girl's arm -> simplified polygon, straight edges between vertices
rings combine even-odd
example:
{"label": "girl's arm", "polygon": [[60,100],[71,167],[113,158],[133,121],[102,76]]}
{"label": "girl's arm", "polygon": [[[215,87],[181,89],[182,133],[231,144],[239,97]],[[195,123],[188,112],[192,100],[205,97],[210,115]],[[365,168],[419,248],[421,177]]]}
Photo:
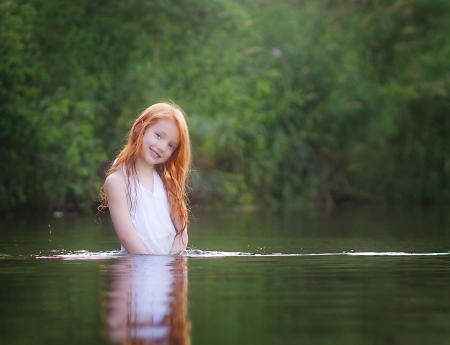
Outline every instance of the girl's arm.
{"label": "girl's arm", "polygon": [[171,255],[177,254],[186,249],[188,241],[188,238],[187,229],[186,227],[182,233],[183,234],[177,234],[174,240],[170,254]]}
{"label": "girl's arm", "polygon": [[141,238],[137,234],[134,230],[128,208],[126,198],[126,189],[125,178],[121,169],[108,176],[105,182],[105,190],[111,217],[118,237],[121,243],[130,254],[149,254],[147,249]]}

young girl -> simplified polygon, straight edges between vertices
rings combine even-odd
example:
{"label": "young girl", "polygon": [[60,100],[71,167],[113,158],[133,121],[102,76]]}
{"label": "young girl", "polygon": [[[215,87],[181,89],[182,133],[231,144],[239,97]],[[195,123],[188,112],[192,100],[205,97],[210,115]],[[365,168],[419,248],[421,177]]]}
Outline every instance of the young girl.
{"label": "young girl", "polygon": [[191,158],[189,134],[183,111],[179,107],[164,103],[158,103],[149,107],[137,118],[132,127],[127,142],[108,171],[106,180],[101,190],[102,200],[101,208],[109,207],[112,220],[121,245],[121,254],[154,254],[159,255],[176,254],[185,249],[188,241],[187,229],[188,219],[186,187],[186,181],[190,168]]}

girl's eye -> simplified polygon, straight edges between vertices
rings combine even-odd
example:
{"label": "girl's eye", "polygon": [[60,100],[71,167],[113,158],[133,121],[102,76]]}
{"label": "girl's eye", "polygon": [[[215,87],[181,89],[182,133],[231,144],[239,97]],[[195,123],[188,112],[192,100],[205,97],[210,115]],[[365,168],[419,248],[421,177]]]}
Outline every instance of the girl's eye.
{"label": "girl's eye", "polygon": [[161,134],[157,133],[155,134],[158,139],[162,138],[161,137]]}
{"label": "girl's eye", "polygon": [[172,144],[167,145],[169,146],[169,149],[173,151],[174,149],[175,151],[175,146]]}

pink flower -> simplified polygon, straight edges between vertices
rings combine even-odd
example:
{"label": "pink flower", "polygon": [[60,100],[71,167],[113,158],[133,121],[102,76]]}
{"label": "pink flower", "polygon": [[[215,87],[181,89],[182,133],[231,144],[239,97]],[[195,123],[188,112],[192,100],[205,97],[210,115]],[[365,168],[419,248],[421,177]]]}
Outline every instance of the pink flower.
{"label": "pink flower", "polygon": [[281,55],[281,51],[278,49],[274,49],[273,51],[272,49],[272,53],[275,57],[279,57]]}

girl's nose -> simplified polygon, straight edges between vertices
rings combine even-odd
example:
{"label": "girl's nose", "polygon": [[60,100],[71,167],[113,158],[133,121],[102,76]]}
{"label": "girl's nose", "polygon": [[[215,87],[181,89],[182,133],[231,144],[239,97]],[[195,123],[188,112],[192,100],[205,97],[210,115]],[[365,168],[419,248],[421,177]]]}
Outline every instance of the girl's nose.
{"label": "girl's nose", "polygon": [[164,153],[165,149],[167,144],[164,142],[160,142],[159,144],[158,142],[158,147],[157,147],[159,151],[159,153]]}

